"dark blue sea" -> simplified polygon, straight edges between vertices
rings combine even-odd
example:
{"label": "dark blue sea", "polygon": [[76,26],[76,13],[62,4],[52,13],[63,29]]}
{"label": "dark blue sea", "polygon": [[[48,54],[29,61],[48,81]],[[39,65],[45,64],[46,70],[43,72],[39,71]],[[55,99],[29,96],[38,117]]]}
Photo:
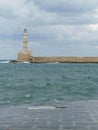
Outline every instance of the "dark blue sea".
{"label": "dark blue sea", "polygon": [[9,63],[9,61],[0,61],[0,105],[17,105],[21,104],[42,103],[48,103],[62,101],[69,101],[92,100],[97,99],[98,101],[98,64],[71,64],[65,63],[67,64],[61,63],[38,64],[32,64],[27,62],[21,63]]}

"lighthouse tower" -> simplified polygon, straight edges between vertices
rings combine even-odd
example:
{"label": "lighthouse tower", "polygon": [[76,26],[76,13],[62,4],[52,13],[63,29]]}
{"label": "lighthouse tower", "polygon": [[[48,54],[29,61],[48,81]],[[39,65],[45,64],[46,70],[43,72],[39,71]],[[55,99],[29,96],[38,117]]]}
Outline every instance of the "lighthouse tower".
{"label": "lighthouse tower", "polygon": [[28,42],[28,36],[27,31],[28,30],[24,29],[23,38],[23,51],[26,53],[28,50],[27,44]]}
{"label": "lighthouse tower", "polygon": [[24,29],[23,36],[23,50],[18,53],[18,57],[17,60],[20,61],[30,61],[31,58],[32,60],[32,52],[28,50],[28,34],[26,29]]}

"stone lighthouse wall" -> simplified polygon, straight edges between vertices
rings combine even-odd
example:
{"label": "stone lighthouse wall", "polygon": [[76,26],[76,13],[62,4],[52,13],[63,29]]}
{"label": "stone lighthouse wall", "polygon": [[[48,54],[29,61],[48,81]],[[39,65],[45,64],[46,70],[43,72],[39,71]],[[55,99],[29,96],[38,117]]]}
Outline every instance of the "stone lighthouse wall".
{"label": "stone lighthouse wall", "polygon": [[28,36],[26,28],[24,31],[23,38],[23,51],[26,52],[28,51],[28,46],[27,48],[28,40]]}
{"label": "stone lighthouse wall", "polygon": [[21,61],[19,62],[26,61],[31,62],[32,60],[32,54],[29,50],[27,53],[21,52],[18,53],[18,56],[17,61]]}

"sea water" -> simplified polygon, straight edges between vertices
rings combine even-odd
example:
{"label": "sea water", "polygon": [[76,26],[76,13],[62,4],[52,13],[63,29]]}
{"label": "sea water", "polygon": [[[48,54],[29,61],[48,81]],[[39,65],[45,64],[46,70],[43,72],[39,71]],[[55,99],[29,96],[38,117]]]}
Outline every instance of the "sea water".
{"label": "sea water", "polygon": [[89,100],[98,99],[98,64],[74,64],[62,63],[32,64],[27,62],[21,63],[9,63],[9,61],[0,61],[0,105],[15,105],[31,103],[42,103],[62,101],[72,101]]}

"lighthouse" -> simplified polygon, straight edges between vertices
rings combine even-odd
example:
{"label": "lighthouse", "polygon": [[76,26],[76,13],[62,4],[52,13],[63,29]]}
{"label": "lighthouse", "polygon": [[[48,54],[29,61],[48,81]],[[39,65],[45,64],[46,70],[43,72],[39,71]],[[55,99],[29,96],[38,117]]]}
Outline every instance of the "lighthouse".
{"label": "lighthouse", "polygon": [[23,51],[26,53],[28,50],[28,44],[27,46],[28,42],[28,36],[27,31],[28,30],[24,29],[23,38]]}
{"label": "lighthouse", "polygon": [[32,60],[32,52],[28,50],[28,34],[27,29],[24,29],[23,36],[23,50],[18,53],[18,57],[17,60],[20,61],[30,61],[31,58]]}

